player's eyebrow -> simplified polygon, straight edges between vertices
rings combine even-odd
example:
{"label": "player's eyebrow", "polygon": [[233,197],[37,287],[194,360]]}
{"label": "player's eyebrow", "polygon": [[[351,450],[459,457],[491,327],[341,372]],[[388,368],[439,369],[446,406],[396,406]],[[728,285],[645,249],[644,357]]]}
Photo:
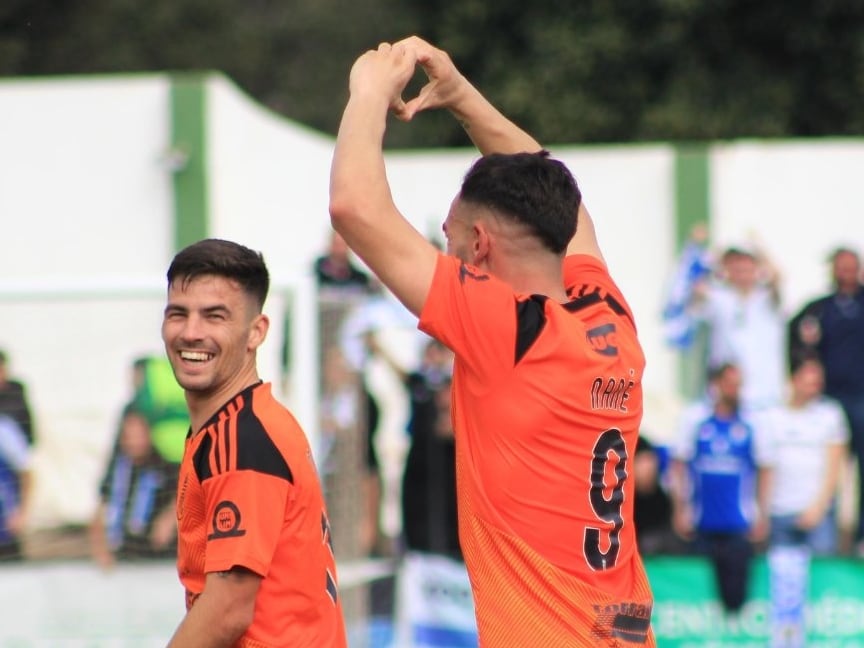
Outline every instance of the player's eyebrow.
{"label": "player's eyebrow", "polygon": [[226,306],[222,304],[206,307],[201,309],[202,313],[207,314],[230,314],[230,309]]}
{"label": "player's eyebrow", "polygon": [[188,308],[177,304],[169,303],[164,308],[164,314],[184,314],[188,313]]}
{"label": "player's eyebrow", "polygon": [[[229,315],[231,312],[227,306],[223,304],[216,304],[216,305],[204,307],[198,310],[204,315],[218,314]],[[169,303],[163,311],[167,314],[171,313],[180,314],[187,314],[191,311],[188,307],[177,304]]]}

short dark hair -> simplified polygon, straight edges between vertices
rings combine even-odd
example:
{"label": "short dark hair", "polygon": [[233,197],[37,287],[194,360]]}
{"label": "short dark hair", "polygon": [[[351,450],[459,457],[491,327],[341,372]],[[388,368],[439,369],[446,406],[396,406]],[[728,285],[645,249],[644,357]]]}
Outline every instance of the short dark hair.
{"label": "short dark hair", "polygon": [[707,377],[709,384],[720,380],[729,370],[737,370],[739,369],[738,365],[732,362],[722,362],[722,363],[708,367],[707,372]]}
{"label": "short dark hair", "polygon": [[817,350],[812,348],[805,348],[791,355],[790,362],[790,375],[795,375],[804,365],[817,365],[824,370],[824,366]]}
{"label": "short dark hair", "polygon": [[856,259],[856,261],[860,262],[860,258],[858,253],[853,249],[849,247],[841,246],[834,249],[829,256],[829,261],[834,262],[836,261],[838,256],[845,255],[850,255]]}
{"label": "short dark hair", "polygon": [[752,251],[746,248],[734,246],[728,248],[722,253],[721,259],[724,263],[733,259],[746,258],[755,261],[756,259],[756,254]]}
{"label": "short dark hair", "polygon": [[264,305],[269,289],[269,273],[262,254],[232,241],[211,238],[199,241],[188,246],[176,254],[167,271],[167,278],[169,286],[176,280],[181,279],[184,285],[201,276],[213,275],[226,278],[238,282],[245,292],[255,298],[259,309]]}
{"label": "short dark hair", "polygon": [[564,253],[576,230],[578,210],[581,202],[581,193],[573,176],[562,162],[550,158],[547,150],[536,153],[498,154],[487,155],[477,160],[465,175],[460,192],[460,200],[489,208],[505,215],[529,227],[546,248],[557,254]]}

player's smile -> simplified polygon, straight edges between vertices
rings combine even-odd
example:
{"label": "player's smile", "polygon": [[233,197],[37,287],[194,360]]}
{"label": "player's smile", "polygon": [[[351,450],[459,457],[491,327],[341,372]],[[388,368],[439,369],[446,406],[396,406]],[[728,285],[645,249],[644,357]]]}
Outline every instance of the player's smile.
{"label": "player's smile", "polygon": [[201,351],[180,351],[179,355],[182,360],[188,361],[196,363],[201,362],[205,362],[215,357],[215,354]]}

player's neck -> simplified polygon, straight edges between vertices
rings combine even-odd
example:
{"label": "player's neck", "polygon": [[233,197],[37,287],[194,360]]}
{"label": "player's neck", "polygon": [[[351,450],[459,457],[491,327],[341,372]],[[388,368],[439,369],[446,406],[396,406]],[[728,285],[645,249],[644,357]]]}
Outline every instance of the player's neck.
{"label": "player's neck", "polygon": [[553,258],[518,259],[492,265],[490,269],[494,274],[509,284],[517,293],[544,295],[557,302],[562,303],[568,301],[563,279],[563,272],[560,260]]}
{"label": "player's neck", "polygon": [[257,371],[253,366],[251,371],[244,372],[229,382],[212,391],[186,391],[185,395],[190,418],[190,424],[193,434],[197,432],[223,407],[239,393],[260,381]]}

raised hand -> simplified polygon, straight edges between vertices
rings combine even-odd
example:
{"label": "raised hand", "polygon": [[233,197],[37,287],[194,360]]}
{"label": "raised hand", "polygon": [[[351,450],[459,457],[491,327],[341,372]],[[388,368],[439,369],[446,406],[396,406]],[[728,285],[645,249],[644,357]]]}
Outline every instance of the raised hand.
{"label": "raised hand", "polygon": [[373,95],[387,100],[389,108],[398,115],[404,110],[405,104],[400,96],[414,73],[417,60],[414,49],[398,45],[394,46],[389,43],[381,43],[377,49],[367,51],[355,61],[350,73],[349,86],[352,96]]}
{"label": "raised hand", "polygon": [[416,96],[397,108],[393,108],[394,113],[400,120],[409,121],[420,111],[441,108],[455,108],[470,86],[464,76],[459,72],[446,52],[433,46],[417,36],[412,36],[395,43],[394,47],[401,47],[412,52],[414,58],[424,71],[428,80]]}

